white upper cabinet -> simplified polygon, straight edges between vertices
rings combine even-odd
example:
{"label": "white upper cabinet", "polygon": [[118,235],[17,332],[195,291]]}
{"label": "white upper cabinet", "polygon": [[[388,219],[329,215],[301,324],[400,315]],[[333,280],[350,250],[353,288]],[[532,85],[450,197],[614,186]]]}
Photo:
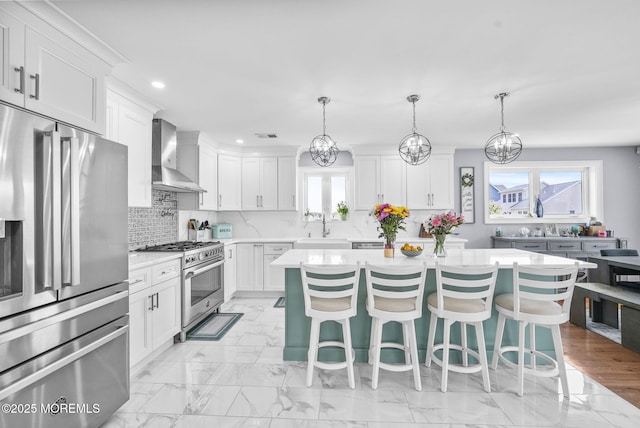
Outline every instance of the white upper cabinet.
{"label": "white upper cabinet", "polygon": [[0,9],[0,48],[1,52],[0,63],[0,98],[10,103],[22,106],[24,105],[25,89],[26,82],[25,79],[24,59],[25,45],[25,24],[20,21],[16,18]]}
{"label": "white upper cabinet", "polygon": [[218,154],[218,211],[237,211],[241,210],[241,175],[242,159],[237,156]]}
{"label": "white upper cabinet", "polygon": [[259,158],[242,158],[242,210],[276,210],[278,206],[278,161],[276,157],[263,157]]}
{"label": "white upper cabinet", "polygon": [[395,205],[406,205],[406,164],[402,159],[397,156],[356,156],[354,162],[355,168],[356,204],[355,209],[360,210],[371,210],[376,204],[383,203],[389,203]]}
{"label": "white upper cabinet", "polygon": [[296,158],[292,156],[293,157],[278,157],[278,210],[297,210],[297,195],[296,162]]}
{"label": "white upper cabinet", "polygon": [[206,141],[200,132],[177,132],[177,169],[189,178],[200,185],[207,192],[195,193],[178,193],[178,208],[188,210],[209,210],[213,211],[218,209],[218,163],[217,154],[210,143]]}
{"label": "white upper cabinet", "polygon": [[128,205],[136,207],[151,207],[152,203],[151,162],[152,138],[152,118],[158,108],[149,104],[116,86],[107,90],[105,138],[121,143],[128,147]]}
{"label": "white upper cabinet", "polygon": [[0,50],[1,65],[0,76],[0,92],[2,99],[9,102],[60,121],[101,134],[104,134],[105,114],[105,76],[108,72],[108,66],[96,56],[69,38],[27,12],[13,2],[0,6]]}
{"label": "white upper cabinet", "polygon": [[407,178],[407,206],[411,209],[444,209],[448,210],[454,208],[454,188],[453,190],[454,177],[453,154],[432,154],[428,160],[423,164],[414,166],[408,165],[406,174]]}

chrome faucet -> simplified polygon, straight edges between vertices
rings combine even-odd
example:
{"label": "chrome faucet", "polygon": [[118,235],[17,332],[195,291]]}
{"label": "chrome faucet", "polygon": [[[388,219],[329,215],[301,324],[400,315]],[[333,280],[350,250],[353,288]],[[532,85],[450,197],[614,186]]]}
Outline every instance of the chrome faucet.
{"label": "chrome faucet", "polygon": [[322,219],[322,224],[323,228],[322,233],[322,237],[324,238],[328,235],[330,234],[330,229],[326,229],[326,226],[325,215],[323,212]]}

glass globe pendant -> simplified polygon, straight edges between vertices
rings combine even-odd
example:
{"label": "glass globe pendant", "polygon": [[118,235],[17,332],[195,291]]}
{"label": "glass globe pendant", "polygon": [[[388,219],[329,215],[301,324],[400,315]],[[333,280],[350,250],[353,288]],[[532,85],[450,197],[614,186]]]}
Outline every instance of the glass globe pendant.
{"label": "glass globe pendant", "polygon": [[320,97],[317,101],[323,105],[323,134],[314,137],[310,145],[309,150],[312,160],[321,167],[326,167],[331,165],[336,161],[339,151],[336,143],[330,136],[326,134],[326,124],[325,107],[331,100],[327,97]]}
{"label": "glass globe pendant", "polygon": [[500,132],[491,136],[485,146],[485,156],[492,162],[498,164],[506,164],[511,162],[518,158],[522,151],[523,146],[521,140],[518,135],[505,131],[504,120],[504,108],[503,99],[510,94],[508,93],[502,93],[495,95],[495,99],[500,99],[501,105],[501,123]]}
{"label": "glass globe pendant", "polygon": [[418,165],[424,163],[429,157],[431,153],[431,144],[427,137],[417,133],[416,129],[415,108],[415,103],[420,99],[420,95],[414,95],[407,96],[407,100],[413,104],[413,124],[412,133],[404,137],[401,141],[398,149],[401,158],[407,163],[411,165]]}

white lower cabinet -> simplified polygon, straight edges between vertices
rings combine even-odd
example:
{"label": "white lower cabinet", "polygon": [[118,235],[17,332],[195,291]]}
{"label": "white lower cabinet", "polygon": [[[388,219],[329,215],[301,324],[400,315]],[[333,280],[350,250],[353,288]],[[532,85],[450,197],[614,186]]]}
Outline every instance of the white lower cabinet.
{"label": "white lower cabinet", "polygon": [[237,252],[236,244],[225,244],[224,249],[225,253],[224,274],[224,301],[227,302],[232,298],[235,293],[237,288],[236,265],[236,250]]}
{"label": "white lower cabinet", "polygon": [[271,263],[287,251],[293,248],[293,243],[281,243],[275,244],[271,243],[269,244],[264,244],[263,265],[263,286],[265,291],[285,291],[285,282],[284,269],[280,268],[275,268],[271,266]]}
{"label": "white lower cabinet", "polygon": [[263,290],[263,243],[237,243],[237,291],[246,290]]}
{"label": "white lower cabinet", "polygon": [[270,263],[286,251],[293,248],[293,242],[274,243],[237,243],[237,291],[284,291],[284,269],[270,267]]}
{"label": "white lower cabinet", "polygon": [[164,344],[173,340],[173,337],[181,330],[181,312],[180,307],[181,299],[180,260],[177,259],[138,269],[133,268],[130,272],[129,322],[130,356],[130,366],[134,366]]}

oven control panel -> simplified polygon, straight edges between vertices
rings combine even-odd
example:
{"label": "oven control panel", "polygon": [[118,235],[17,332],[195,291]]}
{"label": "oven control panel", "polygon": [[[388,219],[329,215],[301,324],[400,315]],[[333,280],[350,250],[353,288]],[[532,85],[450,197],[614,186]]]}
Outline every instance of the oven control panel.
{"label": "oven control panel", "polygon": [[185,267],[187,267],[202,263],[203,262],[215,262],[224,260],[224,246],[211,246],[213,247],[199,249],[198,251],[191,252],[185,255]]}

